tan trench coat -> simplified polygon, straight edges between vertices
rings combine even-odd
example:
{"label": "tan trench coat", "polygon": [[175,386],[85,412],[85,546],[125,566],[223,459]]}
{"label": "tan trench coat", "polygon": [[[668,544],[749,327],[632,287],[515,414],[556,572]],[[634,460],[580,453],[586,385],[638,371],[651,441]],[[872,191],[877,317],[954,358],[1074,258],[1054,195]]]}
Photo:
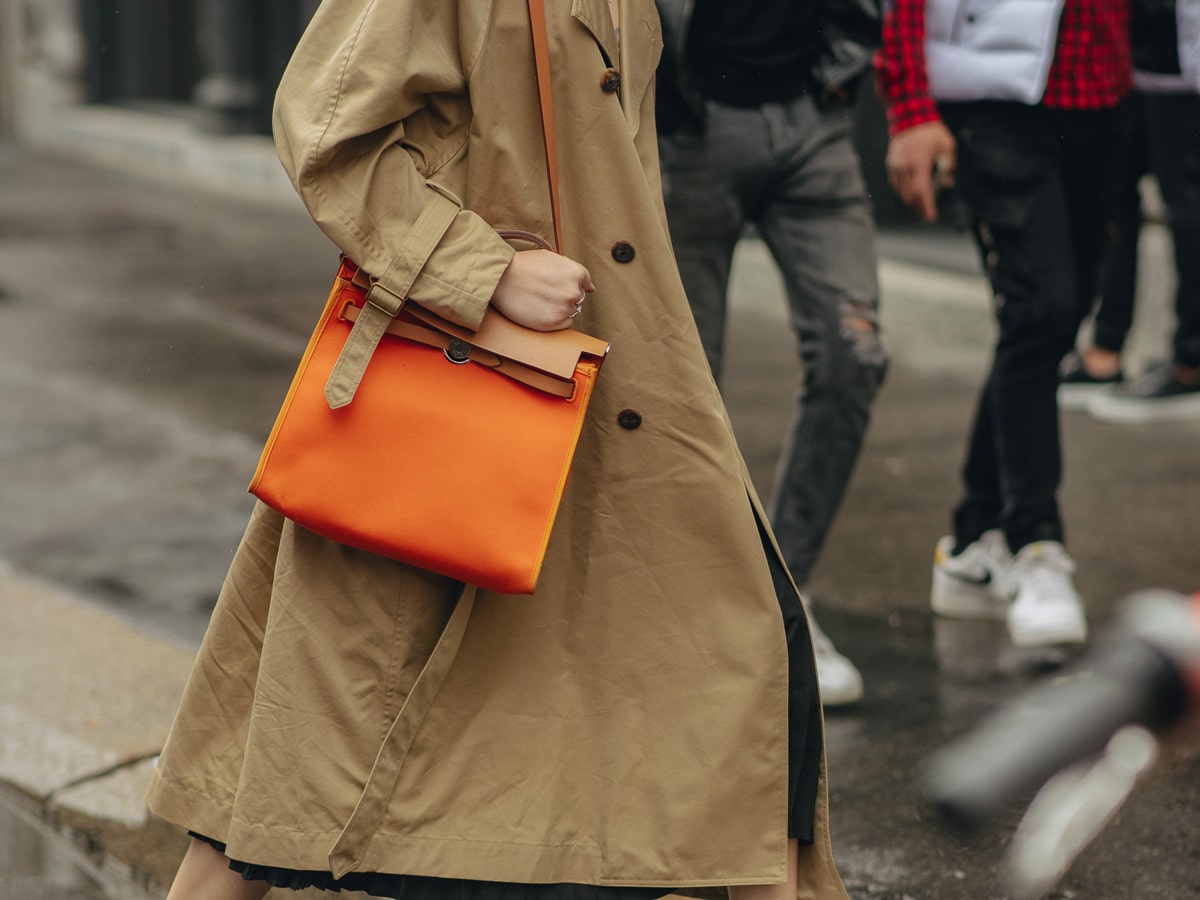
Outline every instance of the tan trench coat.
{"label": "tan trench coat", "polygon": [[[785,881],[788,661],[780,613],[754,520],[762,515],[697,337],[672,258],[660,193],[651,85],[662,42],[653,0],[624,0],[620,55],[606,0],[547,0],[566,254],[588,266],[597,288],[577,322],[611,343],[536,595],[513,597],[481,593],[456,604],[461,584],[323,540],[259,506],[236,556],[149,794],[149,804],[162,817],[226,842],[231,857],[254,863],[342,873],[351,869],[502,881],[680,886],[773,883]],[[552,235],[527,7],[524,0],[324,0],[298,48],[276,98],[276,134],[281,157],[315,220],[339,248],[400,292],[463,324],[476,325],[512,252],[494,229],[517,228]],[[801,898],[845,898],[831,855],[823,783],[813,847],[801,847]],[[620,70],[620,92],[603,89],[608,69]]]}

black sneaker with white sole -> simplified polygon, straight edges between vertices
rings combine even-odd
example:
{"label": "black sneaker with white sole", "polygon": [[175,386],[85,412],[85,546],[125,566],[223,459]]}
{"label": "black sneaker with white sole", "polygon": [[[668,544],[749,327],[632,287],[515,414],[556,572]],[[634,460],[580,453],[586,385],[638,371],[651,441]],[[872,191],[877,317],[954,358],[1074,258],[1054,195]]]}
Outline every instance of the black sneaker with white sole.
{"label": "black sneaker with white sole", "polygon": [[1059,408],[1065,411],[1085,411],[1094,397],[1124,383],[1124,373],[1120,369],[1113,375],[1105,377],[1094,376],[1087,370],[1080,355],[1073,352],[1065,356],[1060,366],[1058,398]]}
{"label": "black sneaker with white sole", "polygon": [[1145,424],[1159,422],[1200,419],[1200,384],[1187,384],[1177,379],[1174,364],[1166,364],[1152,368],[1138,379],[1094,396],[1087,407],[1092,416],[1101,421],[1118,424]]}

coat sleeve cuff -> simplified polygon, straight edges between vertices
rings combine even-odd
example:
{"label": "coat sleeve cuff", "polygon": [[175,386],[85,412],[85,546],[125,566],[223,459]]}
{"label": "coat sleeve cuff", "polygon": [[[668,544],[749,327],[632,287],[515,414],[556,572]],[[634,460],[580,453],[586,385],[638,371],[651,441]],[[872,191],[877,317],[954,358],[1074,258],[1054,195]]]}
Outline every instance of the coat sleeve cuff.
{"label": "coat sleeve cuff", "polygon": [[449,320],[473,330],[479,327],[496,286],[512,258],[514,251],[495,230],[474,213],[464,209],[455,196],[430,181],[427,203],[385,271],[378,276],[378,282],[392,294],[416,302]]}
{"label": "coat sleeve cuff", "polygon": [[437,250],[415,281],[409,295],[411,299],[441,316],[471,330],[479,328],[497,286],[516,252],[489,224],[473,212],[461,210],[444,234]]}

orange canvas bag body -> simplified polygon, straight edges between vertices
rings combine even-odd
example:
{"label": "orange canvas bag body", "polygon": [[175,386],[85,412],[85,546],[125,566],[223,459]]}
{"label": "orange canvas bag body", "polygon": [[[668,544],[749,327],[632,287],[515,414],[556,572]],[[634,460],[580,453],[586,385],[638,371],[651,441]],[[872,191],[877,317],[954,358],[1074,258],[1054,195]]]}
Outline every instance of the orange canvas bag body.
{"label": "orange canvas bag body", "polygon": [[[335,541],[419,566],[489,590],[512,594],[533,593],[595,381],[609,345],[577,331],[538,332],[522,327],[490,308],[477,332],[462,328],[383,289],[344,257],[326,304],[279,413],[249,489],[255,496],[298,524]],[[556,166],[544,18],[532,16],[555,232],[561,248]],[[501,232],[507,238],[545,243],[531,234]]]}

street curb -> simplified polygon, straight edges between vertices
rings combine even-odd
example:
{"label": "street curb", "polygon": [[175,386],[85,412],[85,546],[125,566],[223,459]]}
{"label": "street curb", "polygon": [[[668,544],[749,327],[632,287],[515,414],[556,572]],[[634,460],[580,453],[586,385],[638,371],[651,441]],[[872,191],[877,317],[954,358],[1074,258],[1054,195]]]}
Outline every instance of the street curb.
{"label": "street curb", "polygon": [[187,842],[181,831],[151,818],[142,801],[154,760],[164,743],[195,652],[165,639],[149,636],[110,614],[39,581],[0,568],[0,619],[6,623],[0,656],[0,730],[6,737],[0,745],[0,788],[6,808],[61,839],[77,852],[81,864],[106,886],[112,896],[136,898],[161,897]]}

